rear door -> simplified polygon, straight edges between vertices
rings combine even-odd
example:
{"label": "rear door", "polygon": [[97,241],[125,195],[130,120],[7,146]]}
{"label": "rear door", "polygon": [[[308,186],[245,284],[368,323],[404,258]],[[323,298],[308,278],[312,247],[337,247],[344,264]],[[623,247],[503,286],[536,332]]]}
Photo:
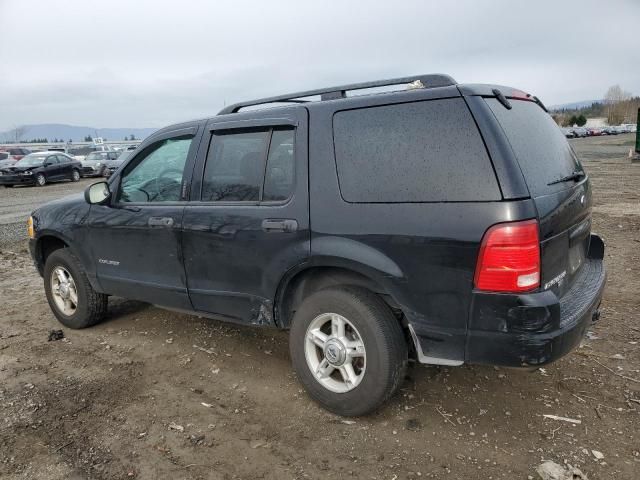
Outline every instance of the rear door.
{"label": "rear door", "polygon": [[272,323],[274,297],[280,280],[288,270],[301,264],[308,258],[310,247],[307,171],[307,110],[301,106],[278,113],[277,118],[263,118],[265,113],[255,112],[252,118],[238,114],[238,121],[216,118],[207,124],[199,152],[191,192],[191,200],[185,210],[183,226],[183,252],[190,299],[196,310],[220,315],[236,321],[251,323]]}
{"label": "rear door", "polygon": [[51,155],[46,158],[45,163],[45,174],[48,180],[59,180],[61,177],[61,167],[58,160],[57,155]]}
{"label": "rear door", "polygon": [[59,164],[60,178],[65,178],[72,179],[72,166],[71,162],[69,158],[63,155],[57,155],[57,157]]}
{"label": "rear door", "polygon": [[[495,98],[484,99],[500,124],[515,155],[539,214],[540,227],[542,272],[541,285],[542,289],[552,289],[561,297],[573,283],[585,261],[590,239],[592,195],[589,181],[578,158],[555,121],[534,101],[509,98],[512,108],[508,109]],[[577,173],[576,179],[562,179]]]}

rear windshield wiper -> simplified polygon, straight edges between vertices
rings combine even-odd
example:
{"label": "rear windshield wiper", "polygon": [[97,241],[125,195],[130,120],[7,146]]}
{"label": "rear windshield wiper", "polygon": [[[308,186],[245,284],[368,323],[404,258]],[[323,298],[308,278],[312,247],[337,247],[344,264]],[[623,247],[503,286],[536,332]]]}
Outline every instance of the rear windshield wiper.
{"label": "rear windshield wiper", "polygon": [[574,180],[572,181],[577,181],[585,177],[586,176],[584,172],[582,171],[574,171],[569,175],[562,177],[547,184],[548,185],[552,185],[564,182]]}

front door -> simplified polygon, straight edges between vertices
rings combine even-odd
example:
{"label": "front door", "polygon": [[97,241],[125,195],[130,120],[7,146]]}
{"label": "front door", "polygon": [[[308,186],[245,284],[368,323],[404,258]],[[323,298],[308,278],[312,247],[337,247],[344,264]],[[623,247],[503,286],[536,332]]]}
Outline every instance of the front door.
{"label": "front door", "polygon": [[110,182],[112,197],[109,205],[92,205],[89,217],[89,234],[98,280],[106,293],[175,308],[190,309],[180,245],[186,188],[188,184],[199,137],[197,126],[164,133],[145,142],[119,175]]}
{"label": "front door", "polygon": [[238,114],[237,121],[211,120],[205,128],[192,183],[191,200],[185,210],[183,225],[183,251],[190,298],[196,310],[215,314],[237,321],[260,324],[273,322],[273,303],[279,281],[288,270],[302,264],[309,256],[310,246],[307,171],[307,110],[303,107],[294,107],[276,118],[260,119],[266,113]]}

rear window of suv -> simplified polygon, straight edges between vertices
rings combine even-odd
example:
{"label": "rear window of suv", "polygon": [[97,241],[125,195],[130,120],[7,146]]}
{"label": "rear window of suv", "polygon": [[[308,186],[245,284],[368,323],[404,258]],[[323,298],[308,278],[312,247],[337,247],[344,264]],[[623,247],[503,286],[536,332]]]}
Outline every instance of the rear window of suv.
{"label": "rear window of suv", "polygon": [[509,99],[512,106],[511,110],[506,109],[497,99],[487,97],[486,101],[503,129],[518,161],[531,195],[536,197],[557,192],[572,187],[575,182],[563,182],[551,185],[549,183],[577,171],[584,171],[580,163],[562,131],[551,117],[539,106],[532,101]]}
{"label": "rear window of suv", "polygon": [[453,98],[364,108],[337,112],[333,120],[336,163],[341,193],[345,201],[356,203],[384,203],[500,200],[501,196],[493,168],[475,123],[463,99]]}

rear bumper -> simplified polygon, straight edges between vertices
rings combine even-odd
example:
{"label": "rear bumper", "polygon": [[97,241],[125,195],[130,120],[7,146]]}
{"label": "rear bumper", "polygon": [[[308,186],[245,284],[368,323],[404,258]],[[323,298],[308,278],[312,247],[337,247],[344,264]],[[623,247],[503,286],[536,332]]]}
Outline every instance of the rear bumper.
{"label": "rear bumper", "polygon": [[579,344],[588,327],[597,319],[606,281],[606,273],[603,261],[604,245],[599,237],[592,235],[591,250],[574,283],[564,296],[559,299],[551,290],[520,295],[474,292],[466,348],[465,360],[470,363],[510,366],[539,366],[556,360],[569,352]]}

